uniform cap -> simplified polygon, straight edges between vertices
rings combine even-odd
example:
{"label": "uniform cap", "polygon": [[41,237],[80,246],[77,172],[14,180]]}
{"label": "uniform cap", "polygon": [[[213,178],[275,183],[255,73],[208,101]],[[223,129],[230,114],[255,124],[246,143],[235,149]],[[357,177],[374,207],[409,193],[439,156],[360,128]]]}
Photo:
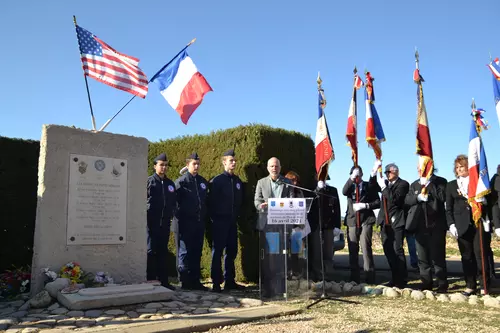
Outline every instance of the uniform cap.
{"label": "uniform cap", "polygon": [[197,160],[199,160],[199,157],[197,153],[195,152],[192,153],[192,154],[188,156],[188,159]]}
{"label": "uniform cap", "polygon": [[154,159],[154,162],[161,161],[168,161],[167,156],[165,153],[163,153],[159,155]]}
{"label": "uniform cap", "polygon": [[234,149],[230,149],[228,150],[225,152],[224,152],[223,156],[230,156],[234,157],[235,155]]}

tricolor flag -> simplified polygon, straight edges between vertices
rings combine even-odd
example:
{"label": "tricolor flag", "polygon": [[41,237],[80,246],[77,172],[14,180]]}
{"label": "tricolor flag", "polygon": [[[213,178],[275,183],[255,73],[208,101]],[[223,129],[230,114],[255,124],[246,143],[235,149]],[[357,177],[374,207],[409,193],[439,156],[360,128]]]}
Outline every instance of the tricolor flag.
{"label": "tricolor flag", "polygon": [[366,104],[366,140],[371,147],[373,148],[375,155],[378,160],[381,160],[382,154],[381,146],[381,142],[385,141],[385,137],[381,123],[374,103],[375,101],[375,96],[373,86],[373,82],[374,78],[371,76],[370,72],[366,72],[365,94]]}
{"label": "tricolor flag", "polygon": [[492,73],[493,81],[493,87],[495,102],[496,113],[500,124],[500,62],[498,58],[495,59],[495,60],[488,65]]}
{"label": "tricolor flag", "polygon": [[199,71],[185,49],[176,56],[173,60],[154,75],[151,81],[157,83],[161,93],[167,101],[179,114],[183,123],[186,124],[191,116],[199,105],[201,104],[206,93],[213,90],[204,77]]}
{"label": "tricolor flag", "polygon": [[140,97],[145,98],[148,91],[148,81],[146,76],[138,66],[139,59],[120,53],[91,33],[80,26],[76,25],[76,29],[84,74],[112,87],[125,91]]}
{"label": "tricolor flag", "polygon": [[486,157],[483,144],[481,139],[480,132],[487,127],[483,119],[482,114],[484,110],[475,108],[474,101],[473,103],[471,128],[470,131],[470,138],[468,152],[469,179],[468,192],[468,202],[472,209],[473,220],[474,220],[477,226],[482,215],[482,203],[486,195],[490,194],[490,187],[488,170]]}
{"label": "tricolor flag", "polygon": [[334,153],[329,133],[325,114],[324,113],[324,109],[326,105],[326,100],[324,96],[324,92],[321,86],[321,79],[318,73],[318,109],[319,113],[318,116],[315,143],[315,158],[317,175],[319,180],[325,181],[328,174],[329,163],[334,159]]}
{"label": "tricolor flag", "polygon": [[420,177],[424,177],[428,179],[432,176],[433,170],[433,153],[429,127],[424,99],[422,83],[424,81],[417,66],[414,72],[413,77],[416,84],[417,82],[417,122],[416,145],[416,152],[419,156],[419,163]]}
{"label": "tricolor flag", "polygon": [[354,81],[353,92],[350,106],[348,116],[346,135],[347,140],[352,152],[352,159],[356,167],[358,164],[358,153],[357,130],[357,91],[363,84],[361,78],[357,74],[356,68],[354,74]]}

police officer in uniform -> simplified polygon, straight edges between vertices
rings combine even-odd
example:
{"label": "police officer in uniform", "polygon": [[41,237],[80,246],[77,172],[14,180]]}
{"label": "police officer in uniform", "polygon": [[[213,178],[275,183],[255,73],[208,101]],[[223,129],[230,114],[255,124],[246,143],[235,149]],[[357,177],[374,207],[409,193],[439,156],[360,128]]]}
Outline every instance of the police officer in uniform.
{"label": "police officer in uniform", "polygon": [[234,174],[236,164],[235,153],[232,148],[223,154],[222,163],[225,171],[213,178],[210,182],[210,190],[208,202],[210,218],[212,222],[213,240],[212,257],[211,276],[213,284],[213,291],[220,292],[222,280],[221,257],[225,248],[224,269],[224,290],[239,289],[243,287],[235,283],[235,270],[234,261],[236,257],[238,248],[237,229],[237,219],[239,215],[242,204],[243,194],[242,182],[238,176]]}
{"label": "police officer in uniform", "polygon": [[205,227],[205,221],[207,210],[206,201],[208,189],[208,184],[206,180],[198,174],[200,163],[199,157],[197,153],[192,153],[186,160],[187,172],[175,181],[175,185],[177,193],[177,209],[175,217],[178,228],[178,270],[183,289],[207,290],[208,289],[200,283],[200,264],[204,239]]}
{"label": "police officer in uniform", "polygon": [[170,224],[176,208],[176,194],[174,182],[166,177],[166,172],[168,164],[168,160],[166,154],[162,153],[154,159],[154,165],[155,173],[148,178],[147,183],[147,243],[148,247],[147,256],[147,280],[154,280],[158,279],[164,287],[174,289],[168,282],[167,262],[168,246],[170,231]]}

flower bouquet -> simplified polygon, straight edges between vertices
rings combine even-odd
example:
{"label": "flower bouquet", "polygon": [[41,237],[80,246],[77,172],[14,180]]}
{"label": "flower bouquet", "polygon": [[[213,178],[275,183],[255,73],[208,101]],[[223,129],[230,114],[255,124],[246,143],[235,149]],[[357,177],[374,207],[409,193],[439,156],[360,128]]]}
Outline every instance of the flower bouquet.
{"label": "flower bouquet", "polygon": [[101,287],[109,284],[113,284],[114,282],[107,272],[104,272],[100,271],[102,272],[97,272],[94,278],[94,283]]}
{"label": "flower bouquet", "polygon": [[77,284],[82,282],[81,277],[82,279],[83,272],[79,264],[75,262],[70,262],[61,267],[60,274],[61,278],[66,278],[70,280],[72,284]]}
{"label": "flower bouquet", "polygon": [[16,296],[21,293],[27,293],[30,289],[30,285],[31,275],[29,266],[26,268],[17,268],[13,270],[8,270],[4,273],[0,274],[0,298],[4,297],[7,298],[12,298]]}

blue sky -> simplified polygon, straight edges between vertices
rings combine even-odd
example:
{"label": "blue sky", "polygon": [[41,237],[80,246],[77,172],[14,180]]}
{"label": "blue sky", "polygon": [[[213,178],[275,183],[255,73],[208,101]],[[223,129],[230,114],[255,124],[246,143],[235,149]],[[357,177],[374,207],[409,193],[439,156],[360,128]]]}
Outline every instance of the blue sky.
{"label": "blue sky", "polygon": [[[0,55],[0,115],[0,136],[40,139],[42,124],[58,124],[90,129],[91,123],[72,15],[76,15],[79,24],[121,52],[141,59],[140,66],[149,78],[195,36],[198,41],[188,49],[190,56],[213,88],[186,126],[159,93],[155,85],[151,83],[146,100],[137,98],[106,128],[111,132],[145,137],[151,141],[233,127],[243,124],[260,123],[301,132],[314,137],[317,117],[317,72],[321,71],[327,102],[326,114],[336,157],[330,168],[333,185],[342,188],[352,164],[345,136],[354,64],[362,72],[367,68],[375,79],[376,104],[387,138],[383,146],[383,163],[396,162],[400,167],[402,177],[408,180],[417,179],[415,147],[416,87],[412,80],[414,66],[414,46],[419,47],[421,72],[425,80],[424,89],[436,164],[442,176],[452,179],[452,161],[458,153],[467,153],[471,98],[475,97],[477,106],[487,110],[486,117],[492,127],[483,134],[491,176],[500,162],[495,144],[500,138],[499,124],[494,110],[491,74],[485,65],[489,62],[489,53],[500,57],[500,41],[498,35],[497,0],[465,1],[389,1],[165,1],[123,2],[101,1],[9,1],[2,3],[0,21],[4,50]],[[98,127],[114,114],[132,95],[88,79]],[[364,142],[364,102],[362,90],[358,96],[360,163],[368,174],[375,157]]]}

